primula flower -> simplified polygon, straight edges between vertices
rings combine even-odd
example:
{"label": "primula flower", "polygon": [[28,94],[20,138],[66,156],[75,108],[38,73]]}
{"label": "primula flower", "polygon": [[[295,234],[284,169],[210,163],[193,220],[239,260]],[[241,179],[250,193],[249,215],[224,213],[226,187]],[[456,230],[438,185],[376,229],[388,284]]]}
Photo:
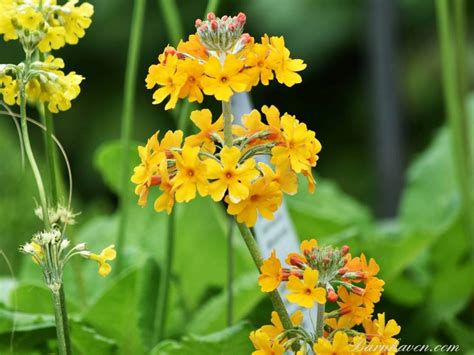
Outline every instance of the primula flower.
{"label": "primula flower", "polygon": [[259,284],[262,292],[271,292],[277,289],[282,279],[282,270],[280,260],[276,256],[275,250],[272,250],[271,256],[262,263],[264,264],[260,267],[261,273],[258,279]]}
{"label": "primula flower", "polygon": [[352,319],[345,317],[341,317],[337,318],[331,318],[325,319],[325,324],[326,324],[334,330],[343,329],[348,329],[352,328],[355,324]]}
{"label": "primula flower", "polygon": [[371,320],[365,320],[363,324],[365,332],[373,337],[376,337],[381,344],[385,345],[390,348],[395,348],[396,344],[398,344],[398,340],[393,337],[400,333],[401,328],[395,320],[390,320],[385,324],[385,313],[379,313],[377,319]]}
{"label": "primula flower", "polygon": [[174,54],[172,55],[168,55],[166,59],[166,63],[161,63],[156,65],[152,65],[149,69],[148,75],[146,78],[146,85],[148,89],[152,89],[157,85],[162,86],[156,90],[153,95],[153,104],[159,104],[165,100],[169,96],[170,98],[165,107],[165,110],[171,109],[175,107],[179,96],[179,94],[187,79],[186,73],[182,72],[177,72],[178,60],[178,56]]}
{"label": "primula flower", "polygon": [[342,318],[346,318],[356,324],[361,324],[363,320],[369,318],[373,311],[373,307],[364,307],[362,297],[358,295],[353,293],[349,293],[344,286],[339,286],[337,293],[341,301],[337,302],[340,307],[340,313]]}
{"label": "primula flower", "polygon": [[165,158],[160,164],[159,168],[160,178],[160,189],[162,193],[155,201],[154,205],[154,209],[158,212],[165,210],[170,214],[174,205],[174,198],[173,183],[170,178],[168,170],[167,162]]}
{"label": "primula flower", "polygon": [[36,11],[31,7],[27,7],[20,11],[16,14],[15,18],[17,22],[22,28],[30,31],[34,31],[39,28],[40,25],[43,21],[43,17],[41,13]]}
{"label": "primula flower", "polygon": [[251,68],[246,71],[253,79],[252,86],[256,85],[260,82],[264,85],[269,85],[270,80],[273,80],[274,76],[271,66],[268,60],[268,55],[270,51],[268,46],[262,44],[256,43],[249,52],[246,59],[245,65]]}
{"label": "primula flower", "polygon": [[298,187],[298,180],[297,176],[291,169],[289,163],[278,165],[274,171],[271,167],[264,163],[260,162],[258,165],[262,171],[264,175],[271,181],[278,183],[280,187],[283,192],[290,195],[294,195],[297,191]]}
{"label": "primula flower", "polygon": [[183,98],[188,97],[189,102],[194,102],[196,101],[200,103],[203,101],[203,95],[201,85],[201,79],[204,72],[203,66],[199,64],[197,60],[186,58],[178,63],[179,68],[178,71],[186,74],[186,79],[179,93],[179,98]]}
{"label": "primula flower", "polygon": [[233,92],[245,92],[249,86],[250,79],[246,74],[241,73],[244,63],[233,55],[229,55],[225,57],[223,66],[217,57],[211,57],[205,65],[205,72],[206,76],[202,78],[202,84],[204,92],[208,95],[214,95],[217,100],[224,101],[228,101],[233,94]]}
{"label": "primula flower", "polygon": [[251,184],[249,190],[249,194],[247,198],[236,203],[232,202],[228,196],[224,199],[228,204],[227,212],[231,215],[236,215],[238,223],[244,223],[249,227],[254,226],[257,220],[257,216],[259,212],[265,219],[274,220],[274,214],[282,203],[282,193],[278,183],[271,181],[267,178],[261,177]]}
{"label": "primula flower", "polygon": [[322,355],[348,355],[352,354],[351,350],[351,346],[349,344],[349,339],[346,333],[342,331],[340,331],[335,334],[332,342],[324,338],[319,338],[317,342],[314,345],[313,349],[315,354]]}
{"label": "primula flower", "polygon": [[[271,339],[275,339],[279,335],[285,330],[282,323],[280,318],[277,312],[272,311],[271,316],[271,321],[272,325],[265,325],[260,328],[260,330],[268,334]],[[303,320],[303,314],[301,310],[297,310],[290,318],[293,325],[297,326],[301,324]]]}
{"label": "primula flower", "polygon": [[313,239],[309,240],[303,240],[300,245],[300,249],[303,254],[304,254],[307,252],[312,252],[318,245],[317,240]]}
{"label": "primula flower", "polygon": [[185,141],[191,146],[200,146],[203,151],[211,153],[215,153],[216,147],[213,137],[216,135],[220,137],[222,135],[223,125],[223,120],[222,116],[217,119],[216,122],[212,123],[212,115],[211,111],[207,109],[201,110],[196,110],[192,112],[190,117],[193,122],[200,130],[200,132],[194,135],[188,136]]}
{"label": "primula flower", "polygon": [[377,278],[373,277],[366,282],[364,292],[362,296],[362,300],[364,304],[368,307],[370,307],[375,303],[379,302],[381,297],[381,294],[383,290],[383,287],[385,283],[384,281]]}
{"label": "primula flower", "polygon": [[206,164],[200,160],[199,155],[200,150],[199,147],[192,147],[185,144],[181,153],[173,152],[176,162],[177,174],[174,183],[173,190],[175,193],[176,201],[181,202],[185,201],[187,202],[195,198],[197,190],[201,196],[206,196],[208,192],[208,182],[206,178]]}
{"label": "primula flower", "polygon": [[89,253],[88,258],[97,262],[99,266],[99,274],[103,277],[107,276],[110,273],[112,269],[111,265],[107,263],[107,261],[111,261],[115,259],[116,257],[116,252],[114,248],[114,245],[111,245],[106,248],[99,254]]}
{"label": "primula flower", "polygon": [[298,277],[291,275],[287,284],[287,288],[292,292],[286,296],[289,301],[297,304],[302,307],[308,308],[312,308],[315,302],[322,304],[326,303],[326,293],[325,289],[317,286],[319,276],[319,272],[310,268],[306,268],[303,274],[303,280],[300,280]]}
{"label": "primula flower", "polygon": [[360,273],[361,279],[367,280],[377,275],[380,269],[380,268],[373,258],[370,259],[368,264],[366,257],[362,253],[360,257],[356,257],[350,260],[346,265],[349,271],[356,272]]}
{"label": "primula flower", "polygon": [[256,349],[251,355],[283,355],[286,349],[277,341],[270,338],[268,334],[262,331],[258,330],[250,333],[250,339]]}
{"label": "primula flower", "polygon": [[220,153],[220,163],[212,159],[206,159],[207,171],[207,177],[212,180],[209,186],[209,193],[214,201],[221,201],[226,191],[228,191],[228,198],[233,203],[237,203],[248,197],[252,180],[259,176],[259,172],[255,168],[255,160],[251,159],[246,160],[243,164],[238,164],[242,154],[237,147],[230,147],[225,146]]}

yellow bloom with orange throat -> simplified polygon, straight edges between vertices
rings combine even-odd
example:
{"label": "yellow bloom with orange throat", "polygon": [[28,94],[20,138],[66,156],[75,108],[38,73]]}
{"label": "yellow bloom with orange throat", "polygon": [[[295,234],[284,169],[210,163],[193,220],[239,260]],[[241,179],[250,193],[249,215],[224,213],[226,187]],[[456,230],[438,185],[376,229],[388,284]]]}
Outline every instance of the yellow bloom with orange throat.
{"label": "yellow bloom with orange throat", "polygon": [[323,305],[326,301],[326,290],[321,287],[317,287],[318,282],[319,272],[310,268],[305,268],[303,275],[303,280],[300,280],[297,276],[291,275],[286,286],[291,293],[286,296],[289,301],[297,304],[302,307],[308,308],[312,308],[315,302]]}
{"label": "yellow bloom with orange throat", "polygon": [[262,263],[264,264],[260,267],[261,273],[258,279],[259,284],[261,287],[262,292],[271,292],[277,289],[282,279],[282,269],[280,261],[276,256],[275,251],[276,250],[272,250],[271,256]]}

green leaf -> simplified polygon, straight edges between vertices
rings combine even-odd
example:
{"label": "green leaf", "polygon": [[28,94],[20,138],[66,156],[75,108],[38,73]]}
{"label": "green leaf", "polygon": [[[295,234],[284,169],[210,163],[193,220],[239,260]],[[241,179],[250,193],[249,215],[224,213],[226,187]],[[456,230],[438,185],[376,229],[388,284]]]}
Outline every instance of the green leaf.
{"label": "green leaf", "polygon": [[474,332],[474,328],[463,323],[456,319],[452,319],[446,323],[445,331],[449,334],[454,341],[454,344],[459,344],[460,348],[464,354],[468,354],[469,350],[471,354],[474,353],[474,339],[472,335]]}
{"label": "green leaf", "polygon": [[[94,165],[101,173],[105,183],[111,190],[118,194],[120,190],[120,184],[121,174],[120,174],[122,147],[120,141],[110,141],[102,144],[97,150],[94,155]],[[133,167],[139,163],[139,159],[137,151],[137,147],[139,143],[132,142],[129,153],[130,173],[131,178],[133,171]],[[133,185],[130,181],[130,187]]]}
{"label": "green leaf", "polygon": [[252,345],[249,339],[249,334],[252,329],[248,323],[240,323],[236,325],[219,332],[204,336],[189,335],[182,338],[181,342],[171,341],[165,341],[157,345],[150,354],[152,355],[225,355],[229,354],[236,355],[247,355],[251,353],[253,349]]}
{"label": "green leaf", "polygon": [[101,355],[112,354],[116,353],[116,344],[114,341],[99,334],[92,328],[88,327],[76,322],[70,322],[71,341],[75,354],[92,355]]}
{"label": "green leaf", "polygon": [[319,178],[317,180],[317,184],[315,193],[311,194],[307,192],[307,183],[305,178],[299,178],[299,189],[297,195],[285,197],[288,204],[290,214],[293,220],[296,229],[299,236],[306,238],[313,236],[317,237],[318,241],[325,243],[329,240],[328,236],[335,235],[348,228],[355,229],[357,233],[361,233],[372,221],[372,217],[368,209],[352,198],[342,192],[335,183]]}
{"label": "green leaf", "polygon": [[126,272],[109,284],[105,290],[93,305],[85,312],[84,321],[95,329],[101,334],[116,340],[120,354],[138,354],[143,353],[143,347],[138,326],[137,311],[138,302],[137,287],[138,274],[143,270],[140,269],[131,269]]}
{"label": "green leaf", "polygon": [[[225,328],[227,319],[226,305],[228,292],[226,290],[209,300],[206,304],[202,306],[193,318],[187,329],[189,333],[200,334],[207,334]],[[258,273],[255,271],[242,276],[233,283],[233,316],[236,321],[242,320],[247,315],[256,307],[265,295],[260,290],[258,286]]]}

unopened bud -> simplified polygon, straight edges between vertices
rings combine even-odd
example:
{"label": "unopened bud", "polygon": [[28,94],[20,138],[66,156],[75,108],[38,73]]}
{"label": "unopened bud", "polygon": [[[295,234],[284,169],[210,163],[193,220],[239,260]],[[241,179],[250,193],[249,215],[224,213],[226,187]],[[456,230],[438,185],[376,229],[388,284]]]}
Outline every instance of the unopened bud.
{"label": "unopened bud", "polygon": [[222,21],[226,21],[228,18],[228,16],[226,15],[222,16],[221,19]]}
{"label": "unopened bud", "polygon": [[211,21],[216,19],[216,15],[212,12],[209,12],[207,15],[208,22],[209,21]]}
{"label": "unopened bud", "polygon": [[241,43],[246,44],[250,42],[251,40],[251,36],[247,33],[243,33],[240,38]]}
{"label": "unopened bud", "polygon": [[328,256],[324,256],[322,262],[323,260],[324,265],[327,266],[329,264],[330,260]]}
{"label": "unopened bud", "polygon": [[364,294],[365,290],[359,287],[355,286],[353,286],[351,290],[354,294],[361,296]]}
{"label": "unopened bud", "polygon": [[336,302],[338,300],[338,296],[333,290],[329,290],[327,296],[327,300],[330,302]]}
{"label": "unopened bud", "polygon": [[161,176],[157,175],[154,175],[151,177],[150,186],[155,186],[160,185],[162,181]]}
{"label": "unopened bud", "polygon": [[298,267],[302,267],[304,266],[304,262],[296,255],[291,255],[290,258],[290,264]]}
{"label": "unopened bud", "polygon": [[216,20],[213,20],[210,22],[211,28],[213,31],[216,31],[218,27],[218,24]]}
{"label": "unopened bud", "polygon": [[195,22],[195,27],[198,28],[202,25],[202,20],[200,19],[196,19]]}
{"label": "unopened bud", "polygon": [[350,249],[349,246],[345,245],[341,248],[342,255],[347,255]]}
{"label": "unopened bud", "polygon": [[242,27],[246,22],[246,15],[244,13],[240,12],[237,16],[237,20]]}
{"label": "unopened bud", "polygon": [[339,275],[345,275],[343,274],[347,273],[348,269],[347,267],[343,267],[338,270]]}

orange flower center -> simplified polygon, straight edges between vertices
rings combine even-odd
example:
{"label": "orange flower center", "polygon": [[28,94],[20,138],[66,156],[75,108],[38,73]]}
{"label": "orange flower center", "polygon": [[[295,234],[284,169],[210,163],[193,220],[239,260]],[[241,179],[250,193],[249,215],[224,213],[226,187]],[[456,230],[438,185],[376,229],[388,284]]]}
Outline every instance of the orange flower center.
{"label": "orange flower center", "polygon": [[187,173],[187,175],[191,177],[194,176],[194,171],[192,170],[188,170]]}
{"label": "orange flower center", "polygon": [[310,290],[312,289],[306,288],[304,293],[307,295],[311,295],[312,291]]}
{"label": "orange flower center", "polygon": [[224,84],[228,82],[228,78],[226,76],[222,76],[224,77],[221,77],[221,82],[224,83]]}
{"label": "orange flower center", "polygon": [[227,171],[229,172],[226,172],[225,177],[228,179],[232,178],[232,176],[233,176],[231,172]]}

